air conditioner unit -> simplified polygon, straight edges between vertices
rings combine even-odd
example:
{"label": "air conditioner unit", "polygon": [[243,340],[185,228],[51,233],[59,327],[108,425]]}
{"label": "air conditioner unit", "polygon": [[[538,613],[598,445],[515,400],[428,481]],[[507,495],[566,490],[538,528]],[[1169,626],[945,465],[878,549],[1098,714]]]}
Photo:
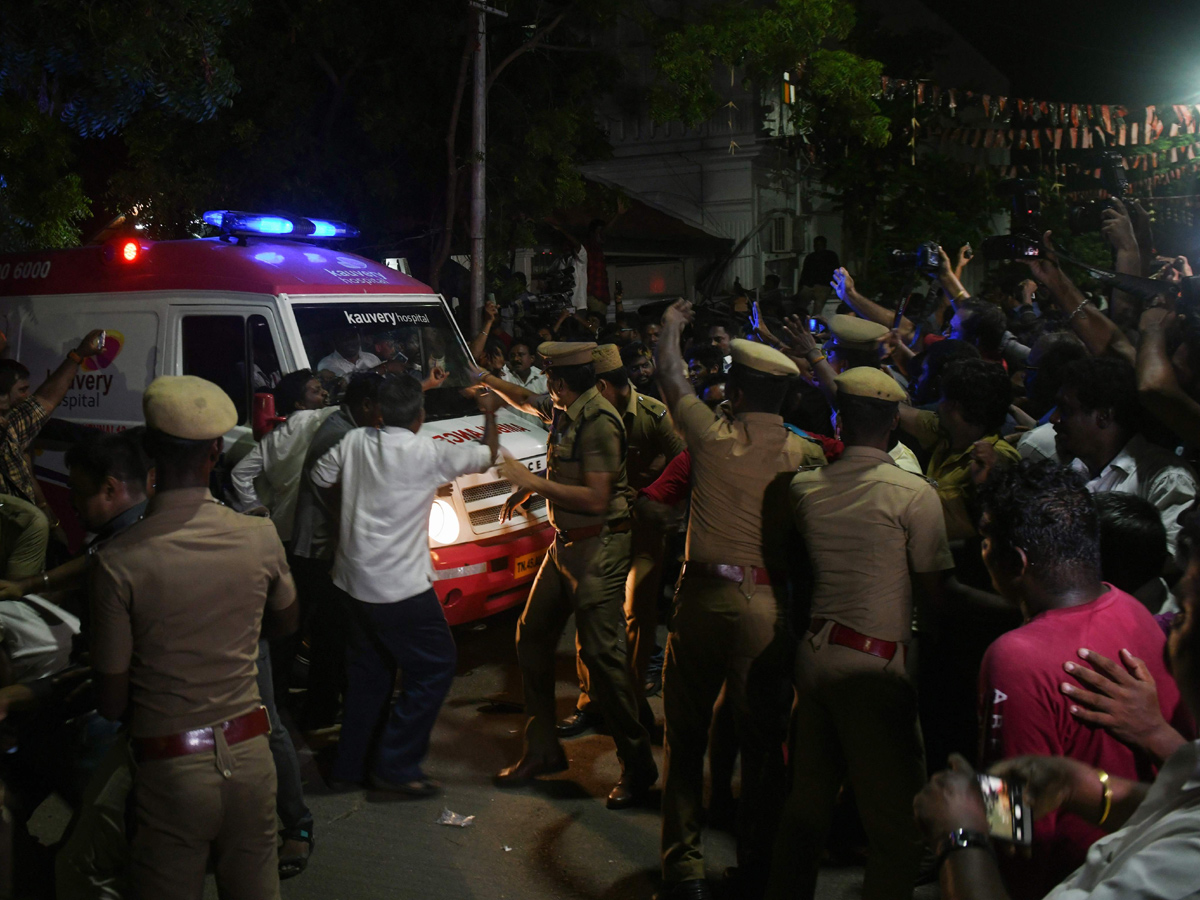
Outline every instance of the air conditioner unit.
{"label": "air conditioner unit", "polygon": [[794,218],[790,216],[784,216],[773,219],[770,231],[770,241],[771,253],[778,254],[785,254],[795,252],[795,247],[793,234],[794,226]]}

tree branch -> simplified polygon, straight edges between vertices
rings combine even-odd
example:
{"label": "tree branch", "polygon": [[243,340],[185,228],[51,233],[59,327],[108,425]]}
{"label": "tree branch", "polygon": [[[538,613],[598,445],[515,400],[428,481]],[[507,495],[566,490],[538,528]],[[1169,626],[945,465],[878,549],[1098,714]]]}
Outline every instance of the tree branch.
{"label": "tree branch", "polygon": [[543,39],[561,24],[574,5],[574,3],[559,12],[551,21],[536,32],[527,40],[514,50],[497,65],[487,77],[485,89],[489,91],[496,80],[506,67],[522,55],[538,46]]}

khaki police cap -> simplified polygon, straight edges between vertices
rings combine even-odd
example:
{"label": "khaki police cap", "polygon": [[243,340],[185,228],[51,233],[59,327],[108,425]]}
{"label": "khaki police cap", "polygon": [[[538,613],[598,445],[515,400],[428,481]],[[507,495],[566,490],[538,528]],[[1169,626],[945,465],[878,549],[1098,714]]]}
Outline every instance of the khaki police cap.
{"label": "khaki police cap", "polygon": [[829,327],[837,346],[850,350],[875,350],[878,340],[888,334],[888,328],[881,324],[852,316],[839,314],[832,317],[829,322]]}
{"label": "khaki police cap", "polygon": [[849,395],[898,402],[906,398],[905,392],[895,380],[884,371],[871,367],[863,366],[849,369],[834,378],[839,392]]}
{"label": "khaki police cap", "polygon": [[230,397],[216,384],[195,376],[161,376],[152,381],[145,391],[143,397],[144,416],[148,427],[177,438],[192,440],[210,440],[224,435],[238,423],[238,414]]}
{"label": "khaki police cap", "polygon": [[619,349],[616,344],[603,344],[591,350],[591,357],[595,367],[595,373],[599,375],[621,369],[623,365]]}
{"label": "khaki police cap", "polygon": [[593,342],[574,342],[548,341],[540,344],[537,349],[538,353],[545,358],[553,365],[571,366],[588,364],[593,361],[592,351],[598,346]]}
{"label": "khaki police cap", "polygon": [[770,375],[781,376],[799,376],[799,370],[795,363],[782,353],[763,344],[740,339],[734,339],[730,342],[733,363]]}

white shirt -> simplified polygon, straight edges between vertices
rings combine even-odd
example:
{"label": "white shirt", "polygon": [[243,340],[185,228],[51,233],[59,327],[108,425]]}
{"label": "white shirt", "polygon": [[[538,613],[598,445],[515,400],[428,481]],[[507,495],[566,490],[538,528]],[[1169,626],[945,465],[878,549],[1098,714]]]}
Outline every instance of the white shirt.
{"label": "white shirt", "polygon": [[333,569],[333,583],[362,602],[391,604],[429,590],[434,580],[428,544],[428,523],[438,487],[464,474],[485,472],[493,463],[490,448],[480,443],[449,444],[397,427],[355,428],[315,463],[310,477],[318,487],[342,486],[339,538]]}
{"label": "white shirt", "polygon": [[361,351],[356,361],[352,362],[335,350],[318,363],[317,371],[329,371],[340,377],[356,372],[367,371],[381,364],[381,360],[373,354],[365,351]]}
{"label": "white shirt", "polygon": [[[506,365],[501,374],[501,379],[507,382],[521,386],[535,394],[542,394],[548,392],[547,377],[540,369],[531,366],[529,375],[527,380],[523,381]],[[510,408],[510,412],[542,428],[546,427],[545,423],[540,417],[515,409]]]}
{"label": "white shirt", "polygon": [[314,410],[300,410],[293,413],[282,423],[264,437],[231,471],[231,481],[242,511],[263,505],[268,508],[281,540],[286,542],[291,540],[297,499],[304,460],[314,435],[327,418],[337,411],[337,406]]}
{"label": "white shirt", "polygon": [[1045,900],[1100,900],[1173,900],[1200,896],[1200,880],[1196,877],[1200,864],[1200,742],[1192,742],[1178,749],[1163,766],[1144,800],[1124,827],[1092,845],[1082,866],[1048,894]]}
{"label": "white shirt", "polygon": [[0,602],[0,640],[10,656],[14,683],[26,683],[50,676],[69,666],[74,636],[80,633],[80,620],[70,613],[36,594],[31,594],[22,599]]}
{"label": "white shirt", "polygon": [[1180,529],[1178,518],[1196,498],[1197,484],[1191,469],[1176,455],[1147,441],[1140,434],[1134,436],[1110,462],[1098,476],[1091,478],[1084,463],[1076,458],[1070,466],[1089,480],[1086,487],[1094,493],[1115,492],[1133,494],[1148,500],[1159,510],[1166,531],[1170,550],[1173,554]]}
{"label": "white shirt", "polygon": [[1057,454],[1055,432],[1053,424],[1047,423],[1038,426],[1023,434],[1018,440],[1017,449],[1022,459],[1040,461],[1047,459],[1057,461]]}

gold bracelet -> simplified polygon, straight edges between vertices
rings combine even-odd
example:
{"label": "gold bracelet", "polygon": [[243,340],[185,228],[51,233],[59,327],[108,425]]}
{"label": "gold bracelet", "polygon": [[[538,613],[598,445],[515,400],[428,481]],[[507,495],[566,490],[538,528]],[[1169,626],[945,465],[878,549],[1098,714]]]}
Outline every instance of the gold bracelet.
{"label": "gold bracelet", "polygon": [[1102,770],[1097,770],[1098,777],[1103,789],[1103,803],[1102,812],[1097,823],[1102,826],[1107,819],[1111,811],[1113,791],[1109,781],[1110,777],[1108,773]]}
{"label": "gold bracelet", "polygon": [[806,358],[811,366],[814,367],[820,363],[827,360],[827,356],[824,354],[820,354],[815,360],[806,356]]}
{"label": "gold bracelet", "polygon": [[957,301],[961,301],[962,300],[970,297],[969,293],[964,289],[960,289],[960,291],[956,294],[954,299]]}

